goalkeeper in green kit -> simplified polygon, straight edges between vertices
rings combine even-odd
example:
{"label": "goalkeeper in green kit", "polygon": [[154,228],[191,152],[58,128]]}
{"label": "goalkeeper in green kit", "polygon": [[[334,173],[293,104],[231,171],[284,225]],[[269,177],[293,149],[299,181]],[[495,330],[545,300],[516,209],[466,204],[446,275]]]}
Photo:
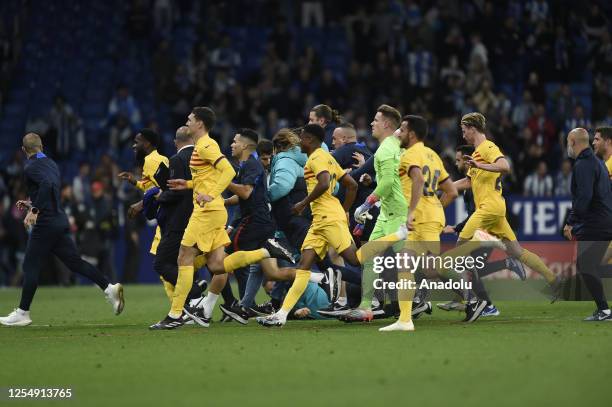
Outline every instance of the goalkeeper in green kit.
{"label": "goalkeeper in green kit", "polygon": [[[355,212],[355,220],[360,223],[364,222],[370,208],[380,201],[380,213],[368,243],[360,249],[360,260],[363,265],[362,284],[362,301],[359,307],[344,315],[341,319],[348,322],[369,321],[373,320],[372,301],[374,280],[378,277],[373,270],[373,260],[374,255],[383,251],[392,243],[406,238],[407,234],[406,226],[408,206],[403,193],[399,177],[400,149],[400,141],[394,134],[401,124],[401,114],[397,109],[384,104],[379,107],[372,123],[372,134],[380,143],[374,157],[374,165],[376,174],[377,188]],[[381,242],[387,242],[387,246]]]}

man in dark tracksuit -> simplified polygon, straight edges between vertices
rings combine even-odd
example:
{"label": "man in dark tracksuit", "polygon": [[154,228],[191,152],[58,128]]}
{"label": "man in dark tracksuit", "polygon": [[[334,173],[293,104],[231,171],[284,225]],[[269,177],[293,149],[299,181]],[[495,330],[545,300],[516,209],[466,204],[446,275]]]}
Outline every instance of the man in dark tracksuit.
{"label": "man in dark tracksuit", "polygon": [[[157,220],[158,220],[162,235],[154,261],[154,270],[160,275],[170,301],[178,278],[178,271],[177,258],[183,234],[193,210],[193,199],[191,190],[177,191],[165,190],[156,198],[159,205]],[[187,129],[184,125],[177,130],[174,141],[178,152],[170,158],[169,163],[170,179],[191,179],[191,173],[189,165],[194,147],[193,139],[187,133]],[[188,295],[187,300],[195,299],[201,296],[201,289],[195,280]]]}
{"label": "man in dark tracksuit", "polygon": [[[349,123],[342,123],[333,131],[333,144],[334,148],[332,155],[343,169],[348,169],[353,170],[358,162],[354,157],[355,153],[359,153],[367,160],[374,155],[365,145],[358,143],[354,126]],[[353,205],[350,209],[348,213],[354,213],[355,209],[372,193],[373,189],[361,183],[356,179],[358,186],[357,196]],[[364,241],[367,240],[374,226],[375,222],[366,222],[366,226],[361,235]],[[343,203],[345,192],[344,187],[340,186],[337,197]],[[353,231],[356,225],[355,218],[351,216],[349,220],[349,230]],[[370,214],[373,214],[374,210],[370,210]]]}
{"label": "man in dark tracksuit", "polygon": [[612,315],[607,302],[598,270],[603,257],[612,239],[612,190],[607,171],[602,161],[597,158],[589,146],[589,136],[587,130],[580,128],[575,128],[568,134],[567,145],[568,155],[575,160],[572,172],[571,190],[572,198],[572,208],[567,223],[564,228],[564,236],[570,240],[574,237],[578,240],[577,269],[597,305],[597,309],[592,316],[587,317],[584,321],[612,321]]}
{"label": "man in dark tracksuit", "polygon": [[24,221],[25,226],[31,230],[26,249],[23,267],[24,278],[21,301],[19,307],[6,317],[0,318],[0,324],[11,326],[25,326],[31,324],[29,309],[36,291],[42,263],[51,253],[57,256],[72,272],[80,274],[95,282],[104,292],[108,301],[112,304],[115,314],[120,314],[124,308],[123,289],[121,284],[110,284],[104,275],[90,264],[81,259],[71,235],[68,219],[61,205],[60,196],[61,180],[58,165],[42,152],[42,143],[38,134],[28,133],[23,139],[22,149],[28,158],[24,170],[26,187],[30,201],[19,201],[17,204],[20,209],[29,209]]}
{"label": "man in dark tracksuit", "polygon": [[[233,158],[239,161],[239,166],[236,177],[228,187],[228,191],[234,195],[227,200],[226,204],[239,204],[240,217],[233,222],[233,229],[230,235],[231,245],[225,250],[229,253],[240,250],[253,250],[264,246],[267,240],[275,238],[276,225],[272,218],[267,195],[267,186],[265,169],[259,160],[256,151],[259,136],[254,130],[244,128],[238,130],[231,146]],[[245,324],[249,317],[257,315],[249,309],[255,306],[254,300],[263,280],[260,264],[251,264],[246,271],[246,278],[242,278],[236,273],[241,300],[236,303],[228,283],[224,289],[224,304],[220,306],[221,312],[240,323]]]}

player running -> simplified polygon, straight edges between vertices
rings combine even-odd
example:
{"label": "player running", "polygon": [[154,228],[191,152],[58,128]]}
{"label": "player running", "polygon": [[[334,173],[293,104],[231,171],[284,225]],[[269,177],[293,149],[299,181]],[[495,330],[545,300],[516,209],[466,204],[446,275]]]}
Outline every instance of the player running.
{"label": "player running", "polygon": [[[372,247],[373,241],[383,242],[388,238],[395,239],[397,233],[405,225],[407,218],[407,203],[403,193],[399,176],[400,150],[400,141],[393,133],[400,127],[401,116],[398,110],[390,106],[384,104],[379,107],[371,124],[373,137],[377,139],[380,144],[374,156],[374,163],[377,185],[376,189],[356,211],[354,215],[356,220],[363,223],[367,212],[379,200],[381,204],[380,213],[370,237],[370,244],[363,247],[362,250],[367,251],[366,246]],[[359,307],[342,316],[341,319],[347,321],[369,321],[373,320],[372,303],[373,285],[377,276],[373,271],[372,255],[363,255],[365,261],[362,279],[362,300]]]}
{"label": "player running", "polygon": [[[217,142],[210,137],[209,133],[215,124],[216,116],[212,109],[205,107],[195,107],[189,116],[186,125],[195,143],[190,164],[192,180],[176,179],[168,180],[169,187],[174,190],[193,189],[194,208],[182,239],[178,258],[179,274],[175,288],[171,309],[166,318],[150,328],[155,329],[173,329],[183,325],[182,315],[183,311],[201,326],[208,327],[214,306],[219,295],[227,281],[227,273],[269,257],[276,257],[293,261],[274,241],[268,240],[262,249],[246,251],[237,251],[227,257],[224,248],[231,242],[225,229],[228,217],[221,194],[228,186],[236,174],[231,164],[221,152]],[[193,283],[195,257],[201,253],[205,254],[209,271],[215,275],[211,281],[208,294],[204,300],[201,308],[184,307],[185,301]]]}
{"label": "player running", "polygon": [[[404,195],[409,205],[406,222],[409,232],[405,251],[413,255],[429,254],[440,255],[440,236],[445,224],[445,217],[443,208],[449,205],[458,195],[456,187],[445,169],[442,161],[436,152],[424,145],[424,141],[428,133],[428,123],[422,116],[407,115],[402,118],[402,122],[398,134],[402,149],[406,149],[401,156],[399,168],[399,174]],[[382,331],[411,331],[415,329],[412,320],[412,302],[414,290],[403,289],[398,292],[400,315],[398,321],[388,326],[378,329]],[[403,270],[398,272],[398,280],[414,280],[413,272]],[[440,199],[436,194],[437,190],[443,191]]]}
{"label": "player running", "polygon": [[[160,137],[155,131],[145,128],[135,135],[133,149],[139,162],[143,157],[144,161],[141,181],[137,179],[131,172],[122,172],[117,175],[121,179],[127,181],[144,193],[155,186],[159,187],[154,177],[155,174],[161,164],[169,165],[169,159],[165,156],[161,155],[157,150],[160,143]],[[156,255],[158,245],[161,239],[161,230],[158,225],[150,250],[151,254]],[[143,202],[142,200],[131,205],[128,214],[131,217],[135,217],[143,208]]]}
{"label": "player running", "polygon": [[[323,128],[315,124],[305,125],[300,138],[301,150],[309,156],[304,169],[304,177],[307,184],[308,196],[293,207],[293,213],[300,214],[309,204],[313,215],[313,220],[301,248],[301,258],[296,272],[295,279],[284,300],[280,310],[271,315],[257,318],[258,323],[268,327],[285,325],[288,315],[304,292],[307,286],[313,264],[318,260],[324,258],[330,246],[352,265],[360,265],[359,256],[348,228],[348,211],[354,200],[357,189],[357,183],[345,173],[332,156],[321,148],[325,135]],[[345,201],[341,204],[332,194],[338,181],[346,188]]]}
{"label": "player running", "polygon": [[[472,189],[476,206],[476,210],[469,219],[459,235],[458,242],[459,246],[445,253],[446,256],[460,256],[467,255],[475,248],[471,245],[461,245],[465,242],[475,238],[475,234],[479,228],[503,240],[507,253],[543,276],[551,286],[554,300],[557,296],[562,284],[561,279],[555,276],[542,260],[535,254],[521,247],[517,240],[515,235],[505,216],[506,210],[505,200],[502,195],[501,176],[510,171],[509,163],[496,145],[486,138],[486,119],[481,113],[473,112],[463,116],[461,120],[461,126],[463,137],[469,144],[475,147],[474,157],[466,156],[467,163],[470,168],[466,177],[455,183],[457,190]],[[466,317],[464,321],[471,322],[475,321],[489,304],[487,300],[475,298],[471,303],[466,306]],[[440,274],[448,277],[450,270],[439,270]]]}
{"label": "player running", "polygon": [[612,180],[612,127],[600,127],[596,128],[593,141],[593,148],[596,155],[604,162],[607,169],[611,182]]}

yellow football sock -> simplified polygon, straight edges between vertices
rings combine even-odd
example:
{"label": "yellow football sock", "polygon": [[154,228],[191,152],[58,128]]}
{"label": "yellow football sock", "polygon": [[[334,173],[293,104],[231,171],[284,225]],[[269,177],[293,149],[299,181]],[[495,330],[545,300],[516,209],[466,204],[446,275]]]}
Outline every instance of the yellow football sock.
{"label": "yellow football sock", "polygon": [[205,266],[206,262],[206,256],[203,254],[196,256],[194,260],[194,269],[197,270],[198,270]]}
{"label": "yellow football sock", "polygon": [[235,270],[260,261],[263,259],[268,257],[268,252],[264,249],[257,249],[259,250],[245,251],[238,251],[226,257],[223,262],[225,272],[229,273]]}
{"label": "yellow football sock", "polygon": [[[398,300],[400,311],[399,322],[407,322],[411,321],[412,302],[414,295],[414,289],[404,288],[398,290]],[[398,282],[414,281],[414,275],[409,272],[398,272]]]}
{"label": "yellow football sock", "polygon": [[401,240],[396,233],[392,233],[392,234],[385,236],[379,238],[375,240],[367,242],[356,251],[357,258],[362,266],[367,260],[371,260],[374,256],[383,252],[395,243]]}
{"label": "yellow football sock", "polygon": [[171,312],[168,314],[173,318],[178,318],[182,315],[182,311],[187,297],[193,284],[194,268],[193,266],[178,266],[178,273],[177,284],[176,284],[172,301]]}
{"label": "yellow football sock", "polygon": [[549,284],[553,283],[555,281],[555,277],[552,272],[541,259],[540,257],[533,253],[525,249],[524,248],[519,260],[529,267],[534,271],[541,275],[546,279]]}
{"label": "yellow football sock", "polygon": [[171,302],[172,302],[175,288],[172,284],[165,280],[160,275],[160,280],[161,280],[165,291],[170,301]]}
{"label": "yellow football sock", "polygon": [[298,301],[304,292],[308,284],[311,272],[307,270],[296,269],[296,273],[295,278],[292,285],[288,291],[284,300],[281,309],[289,313]]}
{"label": "yellow football sock", "polygon": [[[474,241],[467,241],[441,254],[442,259],[442,263],[444,263],[446,257],[456,258],[462,256],[466,256],[470,255],[473,251],[481,247],[480,242]],[[435,270],[441,277],[457,281],[461,280],[462,276],[458,274],[455,270],[446,268],[437,262],[435,262],[436,266]]]}

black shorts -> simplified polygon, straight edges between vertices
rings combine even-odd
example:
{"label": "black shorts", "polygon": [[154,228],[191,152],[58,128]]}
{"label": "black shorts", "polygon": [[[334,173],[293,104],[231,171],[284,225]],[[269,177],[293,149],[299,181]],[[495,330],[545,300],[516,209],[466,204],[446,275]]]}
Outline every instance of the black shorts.
{"label": "black shorts", "polygon": [[262,248],[267,239],[274,238],[275,230],[275,226],[273,222],[264,223],[249,217],[238,220],[235,224],[230,236],[231,243],[226,250],[227,253],[232,253],[236,251],[249,250],[254,250]]}
{"label": "black shorts", "polygon": [[162,264],[166,263],[173,264],[177,264],[177,260],[181,243],[183,232],[177,231],[170,231],[164,234],[163,234],[159,243],[155,257],[155,263]]}

